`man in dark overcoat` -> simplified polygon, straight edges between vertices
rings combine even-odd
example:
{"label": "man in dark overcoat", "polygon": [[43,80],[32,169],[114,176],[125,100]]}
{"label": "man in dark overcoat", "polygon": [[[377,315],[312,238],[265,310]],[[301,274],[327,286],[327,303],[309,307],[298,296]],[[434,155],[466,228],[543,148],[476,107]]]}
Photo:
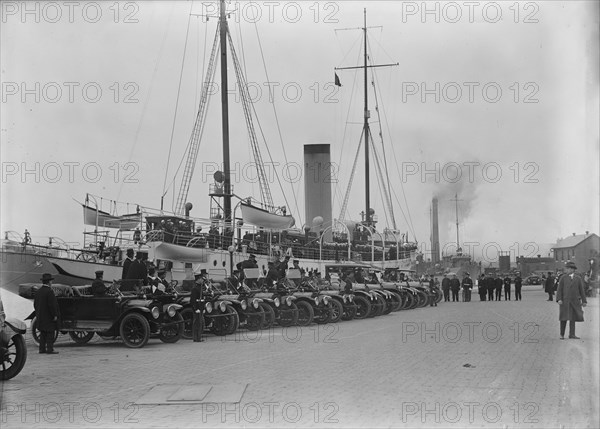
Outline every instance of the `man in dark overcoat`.
{"label": "man in dark overcoat", "polygon": [[515,283],[515,300],[520,301],[521,299],[522,277],[521,279],[520,273],[517,273],[514,281]]}
{"label": "man in dark overcoat", "polygon": [[59,310],[57,299],[51,287],[51,281],[54,279],[50,273],[44,273],[42,277],[42,286],[35,294],[34,303],[34,307],[36,315],[37,325],[40,332],[39,345],[39,354],[58,354],[53,347],[56,332],[58,328]]}
{"label": "man in dark overcoat", "polygon": [[446,274],[443,275],[442,285],[442,289],[444,297],[444,301],[447,302],[451,301],[450,300],[450,279],[448,278]]}
{"label": "man in dark overcoat", "polygon": [[452,301],[454,302],[458,302],[459,298],[460,282],[456,276],[457,275],[453,273],[452,279],[450,281],[450,288],[452,292]]}
{"label": "man in dark overcoat", "polygon": [[[135,260],[131,264],[128,270],[126,277],[128,281],[129,288],[137,289],[137,288],[141,282],[146,287],[148,284],[148,272],[146,264],[142,260],[142,256],[143,256],[141,252],[137,252]],[[130,289],[124,289],[127,290],[132,290]]]}
{"label": "man in dark overcoat", "polygon": [[428,284],[430,296],[429,295],[430,306],[437,306],[436,293],[436,287],[435,280],[433,275],[431,275]]}
{"label": "man in dark overcoat", "polygon": [[480,297],[480,301],[484,301],[486,300],[487,290],[487,281],[484,274],[481,274],[478,280],[478,293]]}
{"label": "man in dark overcoat", "polygon": [[552,272],[548,272],[548,276],[545,281],[544,287],[545,291],[548,295],[549,296],[548,301],[553,301],[553,297],[555,290],[555,286],[556,278],[554,277]]}
{"label": "man in dark overcoat", "polygon": [[504,286],[504,291],[505,301],[510,301],[511,299],[511,286],[512,280],[508,275],[504,278],[503,282]]}
{"label": "man in dark overcoat", "polygon": [[494,300],[495,280],[492,274],[486,276],[487,289],[488,297],[488,301],[492,301]]}
{"label": "man in dark overcoat", "polygon": [[501,301],[502,289],[503,284],[503,280],[498,274],[494,280],[495,288],[496,301]]}
{"label": "man in dark overcoat", "polygon": [[127,257],[126,258],[123,262],[123,265],[121,279],[126,279],[127,277],[128,270],[134,258],[134,251],[132,248],[128,248],[126,253]]}
{"label": "man in dark overcoat", "polygon": [[587,303],[586,297],[584,292],[583,281],[579,275],[575,274],[576,266],[573,262],[566,263],[566,274],[562,276],[559,282],[557,292],[557,301],[559,305],[560,334],[560,338],[564,339],[565,330],[567,321],[569,321],[569,339],[580,339],[575,334],[575,322],[584,322],[583,308]]}

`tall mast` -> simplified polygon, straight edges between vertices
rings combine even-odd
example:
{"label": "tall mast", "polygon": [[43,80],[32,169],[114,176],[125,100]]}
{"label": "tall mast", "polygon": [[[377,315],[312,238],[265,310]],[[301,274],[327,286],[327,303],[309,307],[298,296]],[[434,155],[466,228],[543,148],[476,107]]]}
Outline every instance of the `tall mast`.
{"label": "tall mast", "polygon": [[226,11],[225,0],[220,0],[220,37],[221,67],[221,84],[222,118],[223,153],[224,185],[224,216],[225,226],[231,226],[231,192],[230,169],[229,132],[228,103],[227,57],[227,43],[228,25],[226,17]]}
{"label": "tall mast", "polygon": [[455,197],[453,201],[455,201],[456,222],[456,235],[457,251],[460,247],[459,240],[459,230],[458,211],[458,201],[457,194],[455,194]]}
{"label": "tall mast", "polygon": [[[370,177],[369,156],[370,132],[369,123],[370,113],[368,107],[368,79],[367,72],[369,68],[396,66],[400,63],[384,64],[378,64],[368,65],[368,54],[366,12],[366,7],[364,10],[364,27],[358,29],[363,29],[364,39],[364,48],[363,65],[347,67],[335,67],[334,70],[354,70],[363,69],[364,75],[364,123],[363,128],[365,148],[365,206],[363,222],[370,227],[373,223],[373,221],[370,209]],[[340,217],[344,215],[346,208],[352,181],[351,177],[350,183],[347,189]],[[354,173],[354,168],[353,166],[352,177]]]}
{"label": "tall mast", "polygon": [[367,64],[368,59],[367,56],[367,36],[366,13],[366,7],[364,10],[364,25],[363,29],[364,35],[364,116],[365,156],[365,222],[367,226],[371,226],[370,199],[370,182],[369,177],[370,173],[369,168],[369,126],[368,122],[369,118],[368,101]]}

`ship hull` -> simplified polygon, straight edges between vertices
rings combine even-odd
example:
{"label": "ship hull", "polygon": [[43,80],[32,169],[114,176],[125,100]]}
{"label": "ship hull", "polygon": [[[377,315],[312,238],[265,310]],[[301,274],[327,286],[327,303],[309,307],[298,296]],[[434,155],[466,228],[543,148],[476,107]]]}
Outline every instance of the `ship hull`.
{"label": "ship hull", "polygon": [[71,282],[75,282],[79,285],[89,283],[95,279],[95,271],[102,270],[104,273],[104,281],[117,280],[121,279],[122,270],[122,266],[92,262],[83,261],[71,259],[54,257],[45,257],[61,277],[67,277],[71,279]]}
{"label": "ship hull", "polygon": [[29,283],[39,283],[43,273],[51,273],[55,278],[54,282],[69,285],[81,285],[82,281],[71,276],[65,275],[61,275],[51,262],[44,256],[38,254],[25,252],[0,251],[0,287],[13,293],[18,294],[20,284]]}

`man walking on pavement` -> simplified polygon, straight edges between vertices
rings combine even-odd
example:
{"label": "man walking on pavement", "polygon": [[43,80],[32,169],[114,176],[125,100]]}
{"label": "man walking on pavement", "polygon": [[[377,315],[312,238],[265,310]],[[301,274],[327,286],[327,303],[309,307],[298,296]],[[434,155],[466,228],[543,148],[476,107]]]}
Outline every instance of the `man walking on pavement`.
{"label": "man walking on pavement", "polygon": [[34,304],[35,313],[36,313],[37,326],[40,332],[39,345],[39,354],[58,354],[53,347],[56,332],[58,328],[59,309],[57,299],[51,287],[51,281],[55,279],[48,273],[44,273],[42,277],[42,287],[35,293]]}
{"label": "man walking on pavement", "polygon": [[583,282],[580,276],[575,274],[576,266],[574,262],[567,262],[566,267],[567,273],[561,277],[557,291],[557,301],[559,305],[560,334],[560,338],[564,339],[565,332],[567,321],[569,321],[569,339],[579,339],[575,333],[575,322],[584,322],[583,308],[581,308],[586,306],[587,302],[583,286]]}

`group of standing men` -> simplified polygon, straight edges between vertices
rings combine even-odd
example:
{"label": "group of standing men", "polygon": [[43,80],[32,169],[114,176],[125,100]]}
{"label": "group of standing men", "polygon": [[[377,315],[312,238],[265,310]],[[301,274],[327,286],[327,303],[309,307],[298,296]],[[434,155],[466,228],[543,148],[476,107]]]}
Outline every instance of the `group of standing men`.
{"label": "group of standing men", "polygon": [[[502,289],[504,289],[504,300],[511,301],[511,286],[513,281],[508,275],[503,279],[499,276],[490,275],[486,277],[483,273],[478,280],[477,284],[480,301],[494,301],[502,301]],[[463,291],[463,302],[471,302],[471,295],[474,284],[469,272],[465,272],[462,282],[458,280],[456,274],[452,273],[450,279],[446,273],[442,281],[442,289],[444,297],[444,301],[450,302],[450,292],[452,292],[452,302],[460,302],[459,295],[461,287]],[[514,280],[515,288],[515,300],[520,301],[521,295],[522,279],[518,273]]]}
{"label": "group of standing men", "polygon": [[[486,300],[486,295],[488,301],[502,301],[502,291],[504,288],[504,301],[511,301],[511,290],[513,279],[509,276],[505,276],[504,279],[499,275],[495,274],[486,275],[482,274],[479,279],[478,284],[480,298],[481,302]],[[519,302],[522,298],[521,292],[522,286],[522,279],[519,272],[517,273],[514,279],[515,291],[515,300]]]}
{"label": "group of standing men", "polygon": [[473,286],[473,282],[470,277],[470,273],[465,272],[462,282],[458,280],[456,273],[450,273],[451,278],[448,277],[448,274],[444,274],[442,282],[442,290],[444,297],[444,301],[449,302],[450,300],[450,291],[452,294],[452,301],[456,302],[460,301],[459,297],[459,293],[462,286],[463,292],[463,302],[471,302],[471,294]]}

